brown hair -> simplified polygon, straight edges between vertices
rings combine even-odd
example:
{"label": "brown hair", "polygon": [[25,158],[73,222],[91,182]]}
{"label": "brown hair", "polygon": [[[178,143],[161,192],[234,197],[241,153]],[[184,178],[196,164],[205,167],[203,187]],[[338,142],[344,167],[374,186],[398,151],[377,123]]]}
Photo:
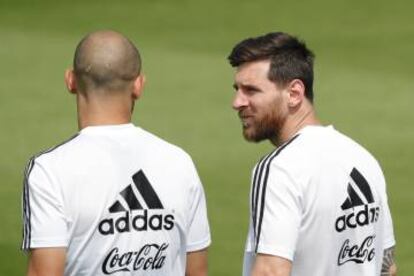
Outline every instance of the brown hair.
{"label": "brown hair", "polygon": [[237,67],[244,63],[262,60],[270,60],[271,63],[268,75],[269,80],[281,85],[285,85],[290,81],[294,79],[299,79],[305,84],[305,95],[312,103],[314,98],[313,91],[313,68],[314,54],[307,48],[305,43],[286,33],[280,32],[272,32],[259,37],[245,39],[239,43],[233,48],[231,53],[228,57],[229,62],[233,67]]}

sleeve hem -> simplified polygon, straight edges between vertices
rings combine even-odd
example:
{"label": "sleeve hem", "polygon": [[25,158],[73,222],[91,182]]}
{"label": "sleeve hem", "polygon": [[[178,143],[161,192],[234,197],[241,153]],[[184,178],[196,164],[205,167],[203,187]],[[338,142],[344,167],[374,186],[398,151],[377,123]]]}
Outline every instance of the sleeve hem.
{"label": "sleeve hem", "polygon": [[271,255],[284,258],[290,261],[293,261],[293,252],[284,248],[277,247],[261,246],[259,244],[258,250],[257,248],[257,253]]}
{"label": "sleeve hem", "polygon": [[190,243],[192,244],[187,244],[186,251],[188,252],[192,252],[204,249],[208,247],[211,243],[211,239],[210,236],[208,236],[203,240],[198,242]]}
{"label": "sleeve hem", "polygon": [[387,249],[391,247],[395,246],[396,242],[394,238],[392,237],[388,239],[386,239],[383,243],[384,249]]}
{"label": "sleeve hem", "polygon": [[56,239],[32,239],[29,246],[26,248],[21,248],[25,251],[27,251],[31,249],[38,248],[58,247],[67,247],[68,245],[68,243],[66,239],[58,238],[54,238]]}

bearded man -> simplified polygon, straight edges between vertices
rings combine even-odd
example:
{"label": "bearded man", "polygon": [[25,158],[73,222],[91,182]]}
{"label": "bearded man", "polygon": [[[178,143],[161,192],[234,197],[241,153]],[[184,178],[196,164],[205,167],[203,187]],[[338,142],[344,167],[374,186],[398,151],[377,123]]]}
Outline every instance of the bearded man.
{"label": "bearded man", "polygon": [[256,142],[269,139],[277,148],[259,161],[253,171],[250,198],[250,224],[244,258],[244,275],[262,276],[281,275],[305,276],[314,275],[338,276],[361,275],[395,275],[396,268],[393,257],[395,242],[391,217],[387,201],[385,180],[381,169],[374,157],[361,146],[330,126],[322,126],[315,113],[313,102],[313,54],[302,41],[286,33],[276,32],[244,40],[236,45],[228,58],[232,66],[236,68],[234,85],[235,93],[232,107],[238,112],[246,140]]}

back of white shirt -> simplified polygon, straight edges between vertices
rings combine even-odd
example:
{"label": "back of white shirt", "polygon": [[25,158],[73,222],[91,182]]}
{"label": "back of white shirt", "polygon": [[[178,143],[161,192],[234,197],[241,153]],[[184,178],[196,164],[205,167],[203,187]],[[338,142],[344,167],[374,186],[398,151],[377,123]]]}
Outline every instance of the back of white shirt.
{"label": "back of white shirt", "polygon": [[366,150],[350,139],[330,127],[309,126],[300,131],[295,137],[264,158],[256,165],[252,180],[251,203],[251,217],[244,264],[244,275],[249,275],[256,253],[270,254],[292,260],[292,276],[317,275],[335,276],[362,275],[379,275],[382,262],[383,250],[395,244],[390,213],[388,205],[383,174],[377,162]]}
{"label": "back of white shirt", "polygon": [[131,124],[123,125],[88,127],[84,129],[75,137],[63,144],[33,158],[27,167],[23,202],[25,222],[23,248],[28,249],[46,247],[67,247],[67,260],[65,275],[185,275],[186,253],[206,248],[210,242],[210,237],[204,192],[191,158],[182,150]]}

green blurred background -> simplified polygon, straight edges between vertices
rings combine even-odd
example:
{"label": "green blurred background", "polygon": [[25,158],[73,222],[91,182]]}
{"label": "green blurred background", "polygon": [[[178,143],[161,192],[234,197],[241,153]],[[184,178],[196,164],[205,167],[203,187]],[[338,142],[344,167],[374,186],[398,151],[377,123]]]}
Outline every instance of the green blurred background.
{"label": "green blurred background", "polygon": [[414,269],[414,254],[409,236],[414,224],[412,212],[414,186],[410,186],[414,175],[412,168],[414,132],[413,124],[414,22],[412,18],[414,1],[359,1],[353,0],[331,1],[257,1],[233,0],[187,1],[183,0],[99,1],[0,1],[0,173],[1,177],[0,192],[0,275],[23,275],[27,260],[19,249],[21,236],[20,195],[22,188],[22,171],[30,155],[60,142],[77,131],[75,100],[65,89],[63,82],[63,72],[71,63],[75,46],[82,36],[93,30],[108,28],[121,31],[139,46],[147,79],[146,91],[137,106],[134,118],[135,123],[183,148],[191,154],[196,163],[207,193],[213,241],[210,251],[210,275],[240,275],[248,218],[248,199],[250,172],[256,161],[272,147],[269,143],[249,144],[243,140],[239,121],[231,109],[233,71],[226,62],[226,57],[233,45],[242,39],[272,31],[282,30],[302,37],[316,54],[315,82],[316,106],[320,117],[325,124],[332,124],[368,148],[381,162],[386,176],[397,241],[397,259],[400,275],[409,275]]}

